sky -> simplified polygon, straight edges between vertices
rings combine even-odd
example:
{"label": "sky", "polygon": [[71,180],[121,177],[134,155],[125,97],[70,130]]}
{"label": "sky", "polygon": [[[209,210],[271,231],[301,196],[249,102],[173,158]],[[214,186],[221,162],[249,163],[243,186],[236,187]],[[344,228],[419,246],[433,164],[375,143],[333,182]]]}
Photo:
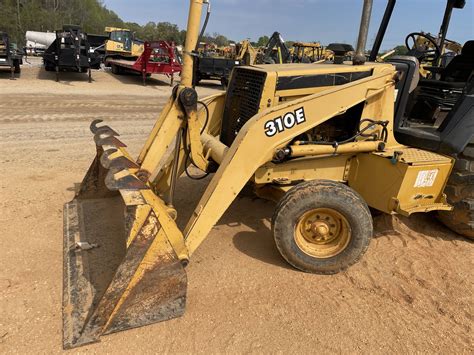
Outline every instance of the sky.
{"label": "sky", "polygon": [[[275,31],[280,32],[285,40],[302,41],[319,41],[323,44],[341,42],[355,45],[357,38],[363,0],[211,0],[212,12],[206,32],[222,34],[233,40],[238,41],[248,38],[255,42],[262,35],[270,36]],[[383,51],[404,43],[407,33],[422,31],[438,34],[447,0],[398,0],[382,46]],[[144,24],[150,21],[176,23],[181,29],[186,27],[189,0],[102,0],[106,7],[116,12],[124,21]],[[454,9],[452,16],[447,38],[461,43],[474,38],[474,0],[467,0],[464,9]],[[368,43],[368,48],[372,44],[388,0],[374,0]]]}

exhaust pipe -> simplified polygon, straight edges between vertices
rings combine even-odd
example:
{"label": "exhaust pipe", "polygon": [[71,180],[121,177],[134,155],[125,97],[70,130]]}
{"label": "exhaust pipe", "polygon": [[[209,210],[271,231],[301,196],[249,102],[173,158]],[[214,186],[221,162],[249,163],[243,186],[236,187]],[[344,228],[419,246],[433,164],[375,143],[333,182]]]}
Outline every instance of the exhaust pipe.
{"label": "exhaust pipe", "polygon": [[373,2],[373,0],[364,0],[362,15],[357,44],[356,53],[353,58],[353,65],[360,65],[364,64],[366,60],[365,53],[365,49],[367,41],[368,33]]}

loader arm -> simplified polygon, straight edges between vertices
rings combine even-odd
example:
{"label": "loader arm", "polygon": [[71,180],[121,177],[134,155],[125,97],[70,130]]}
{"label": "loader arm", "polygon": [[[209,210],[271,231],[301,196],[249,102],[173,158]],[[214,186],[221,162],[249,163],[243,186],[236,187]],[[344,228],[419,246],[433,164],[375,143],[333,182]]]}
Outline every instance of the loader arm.
{"label": "loader arm", "polygon": [[[316,94],[273,108],[261,112],[246,123],[225,155],[222,162],[203,195],[184,231],[187,249],[190,255],[196,250],[248,181],[260,166],[272,160],[277,149],[289,143],[292,139],[357,104],[379,95],[384,102],[379,105],[385,109],[377,114],[388,117],[393,114],[393,79],[393,71],[388,70],[377,75]],[[269,137],[265,134],[266,128],[266,123],[289,112],[294,112],[302,108],[304,112],[305,121],[287,130]]]}

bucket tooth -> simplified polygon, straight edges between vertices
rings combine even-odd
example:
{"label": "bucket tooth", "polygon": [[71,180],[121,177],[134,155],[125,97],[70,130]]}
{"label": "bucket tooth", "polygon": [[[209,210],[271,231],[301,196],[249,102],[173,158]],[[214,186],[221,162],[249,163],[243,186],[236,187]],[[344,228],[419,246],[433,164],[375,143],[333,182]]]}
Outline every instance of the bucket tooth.
{"label": "bucket tooth", "polygon": [[108,150],[103,153],[100,158],[100,161],[103,167],[107,169],[121,170],[124,169],[139,169],[139,165],[129,159],[123,155],[121,151],[114,151]]}
{"label": "bucket tooth", "polygon": [[107,125],[98,127],[97,124],[98,124],[104,121],[100,119],[96,119],[91,123],[90,128],[91,132],[95,134],[105,134],[115,136],[120,136],[118,133],[108,126]]}
{"label": "bucket tooth", "polygon": [[127,147],[126,145],[113,135],[101,134],[95,134],[94,136],[94,140],[97,146],[110,145],[117,147]]}
{"label": "bucket tooth", "polygon": [[133,174],[127,169],[121,170],[109,170],[105,178],[105,184],[108,189],[112,191],[125,190],[145,190],[150,188],[146,184]]}
{"label": "bucket tooth", "polygon": [[101,146],[97,146],[101,148],[101,152],[100,155],[101,156],[104,154],[110,155],[115,153],[116,152],[120,149],[113,146],[107,145],[103,145]]}
{"label": "bucket tooth", "polygon": [[98,129],[97,124],[101,123],[104,121],[101,119],[96,119],[92,121],[90,125],[90,131],[95,134],[97,130]]}

